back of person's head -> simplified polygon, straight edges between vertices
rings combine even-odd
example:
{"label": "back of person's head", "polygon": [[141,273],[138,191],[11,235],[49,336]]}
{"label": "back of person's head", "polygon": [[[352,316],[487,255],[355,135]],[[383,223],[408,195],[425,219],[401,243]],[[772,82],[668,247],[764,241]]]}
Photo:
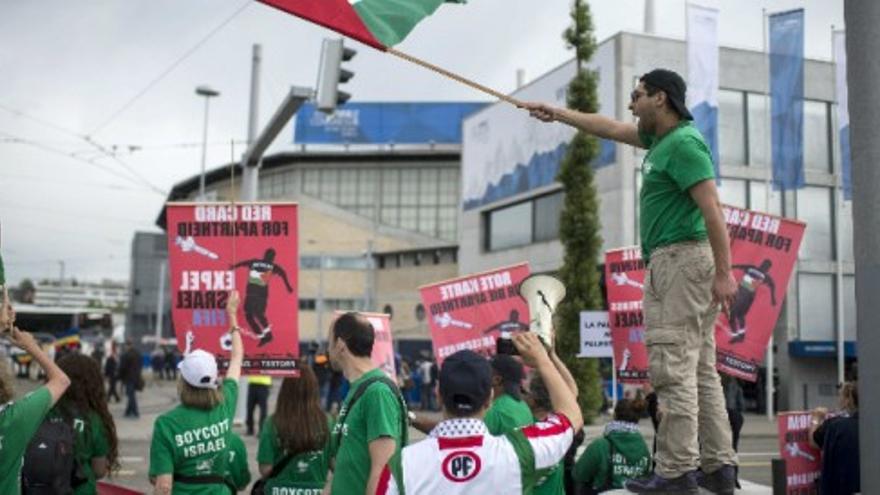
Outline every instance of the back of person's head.
{"label": "back of person's head", "polygon": [[14,393],[13,381],[6,363],[0,361],[0,405],[4,404],[12,400]]}
{"label": "back of person's head", "polygon": [[644,417],[647,411],[648,405],[646,400],[640,397],[636,398],[630,399],[623,399],[617,402],[614,411],[614,420],[632,423],[638,423],[642,417]]}
{"label": "back of person's head", "polygon": [[500,386],[503,392],[518,400],[521,398],[521,393],[522,381],[524,377],[524,372],[522,364],[512,356],[504,354],[496,354],[491,361],[491,366],[493,373],[493,381]]}
{"label": "back of person's head", "polygon": [[[70,384],[59,402],[59,406],[66,414],[77,414],[85,416],[93,413],[98,416],[104,429],[109,445],[107,457],[110,469],[114,470],[118,468],[118,440],[115,427],[115,423],[109,411],[102,373],[100,366],[93,358],[80,353],[68,353],[57,361],[59,368],[70,378]],[[91,424],[86,416],[86,424]]]}
{"label": "back of person's head", "polygon": [[858,390],[857,382],[852,381],[842,383],[840,390],[840,399],[841,407],[851,412],[857,411],[859,407]]}
{"label": "back of person's head", "polygon": [[491,368],[486,358],[469,350],[463,350],[455,353],[445,359],[439,371],[438,378],[439,391],[445,410],[450,417],[469,417],[478,416],[488,407],[492,394],[492,373]]}
{"label": "back of person's head", "polygon": [[362,315],[356,312],[349,312],[340,316],[334,323],[332,329],[332,335],[334,342],[340,340],[344,343],[351,354],[356,357],[371,357],[375,337],[375,332],[369,321]]}
{"label": "back of person's head", "polygon": [[182,404],[188,407],[205,410],[212,409],[221,403],[223,398],[222,392],[219,388],[217,363],[213,355],[201,349],[196,349],[185,356],[178,365],[180,372],[180,377],[178,381],[178,390]]}
{"label": "back of person's head", "polygon": [[551,401],[549,392],[544,381],[540,375],[536,373],[534,373],[529,383],[529,404],[533,412],[541,412],[548,413],[553,411],[553,406]]}
{"label": "back of person's head", "polygon": [[275,414],[272,419],[282,447],[286,452],[295,454],[309,451],[320,450],[325,444],[329,434],[326,415],[321,408],[318,382],[315,374],[311,367],[299,361],[297,365],[300,372],[299,377],[288,377],[283,380],[276,404]]}

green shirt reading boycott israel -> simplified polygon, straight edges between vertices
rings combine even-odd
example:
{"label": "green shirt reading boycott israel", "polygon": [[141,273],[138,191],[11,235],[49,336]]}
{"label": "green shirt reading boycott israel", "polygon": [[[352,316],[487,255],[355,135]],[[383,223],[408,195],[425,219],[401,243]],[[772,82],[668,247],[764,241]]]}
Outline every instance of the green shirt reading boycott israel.
{"label": "green shirt reading boycott israel", "polygon": [[642,187],[640,195],[640,233],[643,258],[647,264],[652,251],[660,247],[680,242],[706,240],[708,236],[704,219],[700,209],[687,190],[701,181],[714,178],[714,169],[710,151],[702,136],[691,121],[683,120],[677,127],[661,137],[640,133],[639,137],[648,150],[642,166]]}
{"label": "green shirt reading boycott israel", "polygon": [[[227,449],[231,448],[232,422],[234,416],[238,392],[238,386],[235,380],[225,379],[222,384],[223,392],[223,402],[210,410],[202,410],[180,405],[156,419],[151,446],[149,475],[153,477],[165,474],[175,474],[189,476],[223,476],[228,470],[229,455]],[[211,495],[228,491],[220,485],[202,484],[189,484],[174,482],[172,491],[176,495]]]}

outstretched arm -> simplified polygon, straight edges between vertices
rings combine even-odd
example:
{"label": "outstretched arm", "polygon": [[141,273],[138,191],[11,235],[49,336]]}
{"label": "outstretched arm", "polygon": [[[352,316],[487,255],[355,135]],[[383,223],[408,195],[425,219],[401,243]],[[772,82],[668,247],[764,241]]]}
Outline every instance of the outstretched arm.
{"label": "outstretched arm", "polygon": [[235,269],[241,267],[250,265],[250,264],[261,260],[252,259],[248,259],[250,260],[243,260],[235,264],[230,265],[230,269]]}
{"label": "outstretched arm", "polygon": [[289,282],[285,272],[283,268],[282,268],[277,264],[273,266],[273,273],[280,276],[284,283],[289,293],[293,293],[293,289]]}
{"label": "outstretched arm", "polygon": [[576,128],[586,133],[602,138],[612,140],[641,148],[646,147],[639,137],[637,126],[631,123],[624,123],[596,113],[586,113],[566,108],[556,107],[542,103],[524,103],[523,108],[529,111],[530,115],[544,122],[560,122]]}
{"label": "outstretched arm", "polygon": [[770,290],[771,294],[771,302],[774,307],[776,305],[775,284],[771,276],[769,274],[765,276],[765,282]]}

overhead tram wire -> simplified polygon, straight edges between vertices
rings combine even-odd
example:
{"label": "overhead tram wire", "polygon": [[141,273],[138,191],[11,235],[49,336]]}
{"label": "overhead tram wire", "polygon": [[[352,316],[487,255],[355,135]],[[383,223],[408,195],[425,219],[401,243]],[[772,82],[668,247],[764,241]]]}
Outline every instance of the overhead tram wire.
{"label": "overhead tram wire", "polygon": [[72,152],[66,152],[40,142],[20,137],[1,131],[0,135],[5,135],[13,142],[30,145],[46,151],[55,152],[79,161],[90,164],[116,176],[134,183],[138,181],[155,193],[165,196],[168,192],[154,185],[127,164],[123,162],[112,152],[93,140],[88,136],[62,126],[9,107],[0,103],[0,109],[20,118],[25,118],[62,133],[69,135],[85,142],[103,156],[113,159],[136,179],[122,175],[96,161],[100,156],[87,159],[78,156],[89,150],[83,150]]}
{"label": "overhead tram wire", "polygon": [[93,136],[103,129],[117,118],[156,85],[172,72],[184,61],[199,49],[204,44],[221,30],[254,2],[247,0],[227,18],[209,32],[201,39],[186,51],[167,68],[151,81],[142,89],[115,111],[105,120],[91,131],[87,136]]}

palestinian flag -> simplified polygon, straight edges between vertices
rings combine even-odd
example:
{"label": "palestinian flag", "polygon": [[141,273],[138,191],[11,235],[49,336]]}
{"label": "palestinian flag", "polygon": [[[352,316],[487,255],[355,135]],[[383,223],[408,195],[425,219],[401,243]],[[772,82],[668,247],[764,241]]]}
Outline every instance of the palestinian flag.
{"label": "palestinian flag", "polygon": [[401,42],[420,21],[433,13],[442,3],[464,3],[466,0],[258,0],[261,2],[335,31],[383,51]]}

